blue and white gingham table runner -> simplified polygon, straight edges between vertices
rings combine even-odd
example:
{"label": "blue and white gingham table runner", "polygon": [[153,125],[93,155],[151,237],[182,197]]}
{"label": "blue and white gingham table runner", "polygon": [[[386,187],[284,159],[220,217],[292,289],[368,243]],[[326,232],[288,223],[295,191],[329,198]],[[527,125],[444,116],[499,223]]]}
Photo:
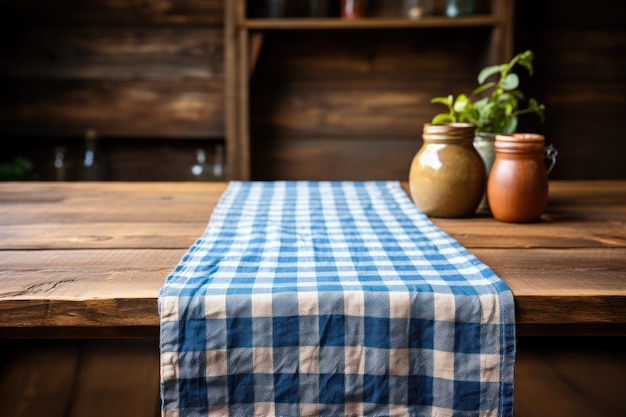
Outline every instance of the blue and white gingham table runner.
{"label": "blue and white gingham table runner", "polygon": [[504,283],[487,267],[421,213],[396,181],[360,182],[285,182],[231,182],[222,196],[203,235],[191,247],[168,278],[159,295],[162,415],[167,416],[302,417],[317,416],[512,417],[515,346],[513,295]]}

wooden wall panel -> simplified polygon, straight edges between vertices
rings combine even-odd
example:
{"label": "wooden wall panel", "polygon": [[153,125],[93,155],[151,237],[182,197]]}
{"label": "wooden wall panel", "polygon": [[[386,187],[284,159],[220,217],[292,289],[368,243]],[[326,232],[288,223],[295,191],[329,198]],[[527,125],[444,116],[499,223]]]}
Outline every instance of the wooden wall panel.
{"label": "wooden wall panel", "polygon": [[462,92],[470,93],[476,83],[475,78],[487,53],[488,32],[483,27],[466,30],[405,30],[294,32],[287,37],[280,33],[267,35],[252,79],[250,112],[252,145],[252,177],[259,178],[354,179],[407,179],[409,162],[420,147],[422,127],[438,112],[446,111],[445,106],[429,103],[433,97]]}
{"label": "wooden wall panel", "polygon": [[553,143],[559,150],[559,158],[552,176],[556,178],[575,178],[580,179],[601,178],[626,178],[626,168],[624,164],[626,152],[626,142],[623,135],[619,131],[626,107],[624,104],[626,95],[626,86],[620,87],[610,82],[598,82],[592,83],[588,81],[562,82],[555,81],[545,92],[545,102],[548,109],[546,115],[546,125],[539,127],[546,136],[547,141]]}
{"label": "wooden wall panel", "polygon": [[516,46],[517,50],[530,49],[535,50],[535,71],[527,95],[535,97],[546,104],[546,121],[543,125],[528,117],[520,120],[520,129],[542,132],[560,151],[559,160],[551,177],[557,179],[581,179],[626,178],[623,156],[626,152],[626,144],[623,138],[623,116],[626,112],[626,3],[620,0],[608,0],[583,7],[571,7],[571,2],[560,0],[545,2],[538,0],[517,1]]}
{"label": "wooden wall panel", "polygon": [[61,23],[80,24],[111,24],[115,25],[132,23],[169,24],[211,24],[220,25],[223,20],[223,0],[71,0],[58,0],[52,1],[30,0],[1,0],[0,4],[8,20],[18,19],[17,23],[57,24]]}
{"label": "wooden wall panel", "polygon": [[173,27],[97,27],[71,26],[55,29],[34,27],[26,31],[16,33],[16,38],[0,57],[0,76],[22,78],[87,79],[178,78],[223,79],[223,30],[219,28]]}
{"label": "wooden wall panel", "polygon": [[282,140],[290,140],[285,135],[301,135],[325,137],[329,135],[342,135],[356,137],[363,135],[379,135],[383,141],[389,135],[407,135],[419,137],[424,123],[429,122],[437,112],[446,112],[446,106],[430,103],[431,98],[453,89],[462,89],[466,85],[447,83],[440,79],[420,80],[384,80],[375,83],[371,81],[360,81],[334,80],[305,80],[283,83],[266,83],[254,89],[258,98],[253,99],[251,110],[251,119],[253,123],[253,134],[259,132],[269,132],[283,136]]}
{"label": "wooden wall panel", "polygon": [[274,137],[256,138],[252,148],[252,153],[255,162],[252,167],[252,177],[256,179],[315,180],[370,180],[407,179],[411,161],[421,143],[417,138],[392,136],[385,138],[368,136],[352,138],[326,136],[322,137],[278,138]]}
{"label": "wooden wall panel", "polygon": [[102,135],[116,136],[219,137],[223,135],[223,83],[204,80],[151,80],[142,81],[124,80],[118,81],[31,80],[18,84],[7,83],[3,88],[6,97],[0,104],[0,130],[6,133],[16,133],[38,135],[82,135],[87,129],[94,128]]}
{"label": "wooden wall panel", "polygon": [[[0,0],[0,89],[0,138],[4,141],[19,141],[7,155],[0,155],[0,162],[7,162],[17,155],[29,157],[35,164],[37,179],[56,179],[53,163],[56,148],[62,146],[72,167],[66,179],[80,179],[78,168],[84,152],[84,135],[87,129],[95,129],[104,141],[98,156],[108,161],[105,179],[134,180],[164,180],[187,179],[191,165],[196,161],[195,149],[215,139],[222,143],[225,135],[224,92],[224,0],[60,0],[53,2],[29,0]],[[182,143],[192,139],[198,143]]]}
{"label": "wooden wall panel", "polygon": [[[541,82],[544,74],[556,79],[557,72],[560,80],[584,81],[588,82],[612,80],[616,81],[624,78],[626,73],[626,37],[623,33],[606,30],[581,30],[563,31],[549,30],[542,33],[540,43],[534,44],[537,48],[536,59],[537,75],[537,82]],[[558,67],[550,67],[558,63]],[[524,38],[520,36],[520,43]]]}
{"label": "wooden wall panel", "polygon": [[487,52],[483,44],[488,41],[488,29],[479,28],[413,29],[397,30],[389,29],[377,30],[295,31],[286,36],[284,32],[267,33],[253,80],[268,78],[340,78],[350,82],[356,77],[370,82],[375,76],[374,83],[399,77],[419,79],[424,77],[451,80],[458,78],[475,80],[478,71],[486,62]]}

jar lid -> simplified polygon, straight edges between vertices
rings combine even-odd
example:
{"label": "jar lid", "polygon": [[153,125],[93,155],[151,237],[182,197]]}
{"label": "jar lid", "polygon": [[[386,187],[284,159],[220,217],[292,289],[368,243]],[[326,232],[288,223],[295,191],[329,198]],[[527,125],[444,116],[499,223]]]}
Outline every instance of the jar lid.
{"label": "jar lid", "polygon": [[426,123],[428,124],[424,124],[422,136],[424,140],[434,141],[467,140],[473,139],[475,134],[475,126],[470,123],[456,123],[434,124]]}
{"label": "jar lid", "polygon": [[543,135],[534,133],[513,133],[511,134],[500,134],[496,135],[494,146],[496,150],[507,152],[520,152],[539,151],[543,151],[545,144],[545,139]]}

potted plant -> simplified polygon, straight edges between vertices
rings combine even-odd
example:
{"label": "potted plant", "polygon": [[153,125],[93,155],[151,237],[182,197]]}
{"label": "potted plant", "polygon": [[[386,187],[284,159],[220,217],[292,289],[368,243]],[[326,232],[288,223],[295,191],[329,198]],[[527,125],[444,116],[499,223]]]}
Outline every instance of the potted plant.
{"label": "potted plant", "polygon": [[[532,62],[533,58],[533,51],[527,50],[516,55],[508,63],[490,66],[481,70],[478,76],[479,86],[472,92],[470,97],[464,94],[460,94],[455,98],[451,95],[444,97],[434,97],[431,102],[444,104],[449,108],[448,113],[437,114],[431,123],[438,124],[453,122],[466,122],[474,124],[478,132],[501,133],[514,133],[517,127],[518,116],[527,113],[537,113],[543,122],[545,106],[532,98],[528,100],[527,108],[520,108],[520,104],[524,97],[523,93],[519,90],[519,77],[512,71],[518,65],[525,67],[531,76],[533,72]],[[494,75],[498,76],[495,81],[489,79]],[[490,93],[486,95],[484,93],[491,89]]]}
{"label": "potted plant", "polygon": [[[474,143],[475,147],[483,159],[488,175],[494,160],[493,144],[497,133],[512,133],[516,131],[518,122],[518,116],[529,113],[536,113],[543,123],[545,106],[533,98],[529,99],[526,106],[522,107],[525,98],[523,93],[519,90],[519,77],[514,71],[517,65],[525,68],[532,77],[533,71],[533,53],[530,49],[515,55],[508,63],[489,66],[481,70],[477,78],[479,86],[473,90],[470,96],[459,94],[456,98],[452,95],[445,97],[436,97],[431,100],[432,103],[441,103],[448,107],[448,112],[435,115],[432,121],[433,125],[454,122],[472,123],[476,128]],[[486,208],[486,199],[482,200],[481,208]]]}

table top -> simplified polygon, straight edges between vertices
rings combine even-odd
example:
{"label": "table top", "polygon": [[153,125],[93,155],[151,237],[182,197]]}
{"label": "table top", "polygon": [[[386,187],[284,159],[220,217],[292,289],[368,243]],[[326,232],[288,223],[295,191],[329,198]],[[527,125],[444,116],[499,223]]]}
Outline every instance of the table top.
{"label": "table top", "polygon": [[[206,226],[226,183],[127,182],[0,182],[0,337],[78,337],[157,336],[159,327],[158,293],[167,276]],[[524,224],[501,223],[485,213],[466,219],[432,219],[434,223],[461,243],[507,283],[515,297],[518,335],[581,334],[626,334],[626,181],[551,181],[548,205],[540,222]]]}

